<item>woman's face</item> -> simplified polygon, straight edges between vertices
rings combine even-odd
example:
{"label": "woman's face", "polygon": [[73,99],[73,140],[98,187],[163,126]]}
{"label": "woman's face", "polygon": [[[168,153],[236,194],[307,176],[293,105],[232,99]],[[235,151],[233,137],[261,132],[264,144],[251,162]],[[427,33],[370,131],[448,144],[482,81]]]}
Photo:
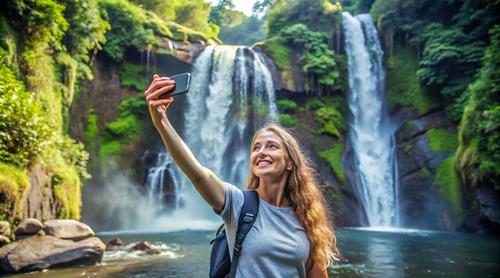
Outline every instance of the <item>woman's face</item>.
{"label": "woman's face", "polygon": [[253,144],[250,157],[251,169],[254,175],[258,177],[269,176],[280,176],[284,174],[286,170],[291,171],[291,162],[290,162],[284,145],[279,137],[275,134],[269,131],[264,131],[257,135]]}

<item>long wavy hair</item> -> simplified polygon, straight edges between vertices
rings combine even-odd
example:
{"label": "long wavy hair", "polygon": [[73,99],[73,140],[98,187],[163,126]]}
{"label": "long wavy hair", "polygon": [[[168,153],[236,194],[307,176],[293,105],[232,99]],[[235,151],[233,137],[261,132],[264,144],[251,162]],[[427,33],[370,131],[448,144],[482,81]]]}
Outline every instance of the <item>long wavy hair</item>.
{"label": "long wavy hair", "polygon": [[[286,128],[274,123],[268,123],[263,128],[256,132],[252,140],[250,151],[252,150],[256,137],[261,133],[265,131],[272,132],[280,138],[293,165],[292,169],[288,177],[285,189],[285,196],[291,204],[297,218],[304,228],[311,245],[310,254],[310,258],[313,263],[325,268],[334,262],[340,260],[340,254],[336,242],[336,238],[324,197],[319,188],[319,184],[316,178],[316,172],[313,170],[311,161],[304,155],[297,141]],[[250,169],[246,186],[249,189],[257,189],[259,185],[259,179]]]}

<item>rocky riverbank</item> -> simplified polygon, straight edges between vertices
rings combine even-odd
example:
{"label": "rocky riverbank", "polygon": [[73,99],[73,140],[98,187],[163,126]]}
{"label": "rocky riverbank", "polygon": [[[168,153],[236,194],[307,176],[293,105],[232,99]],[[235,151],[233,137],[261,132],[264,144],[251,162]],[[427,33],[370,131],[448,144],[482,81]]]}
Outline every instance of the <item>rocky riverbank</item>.
{"label": "rocky riverbank", "polygon": [[[101,261],[105,248],[104,244],[95,234],[89,226],[81,222],[74,220],[50,220],[43,223],[34,218],[29,218],[20,222],[12,234],[9,223],[4,221],[0,222],[1,242],[5,245],[0,248],[0,274],[35,271],[49,268],[57,266],[95,265]],[[10,242],[11,238],[16,241]]]}

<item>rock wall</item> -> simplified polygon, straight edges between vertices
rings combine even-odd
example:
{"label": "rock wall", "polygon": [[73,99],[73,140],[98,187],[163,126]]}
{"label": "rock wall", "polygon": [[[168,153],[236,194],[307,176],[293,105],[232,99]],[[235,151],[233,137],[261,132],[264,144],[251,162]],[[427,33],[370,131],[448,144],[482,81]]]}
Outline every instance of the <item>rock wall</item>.
{"label": "rock wall", "polygon": [[24,210],[23,215],[23,219],[28,218],[35,218],[43,221],[57,218],[57,212],[60,205],[55,196],[51,180],[53,175],[44,170],[42,165],[37,164],[29,171],[28,175],[31,185],[27,192],[27,198],[25,198]]}
{"label": "rock wall", "polygon": [[433,111],[426,114],[410,113],[411,109],[404,109],[394,116],[401,119],[400,124],[396,132],[396,147],[398,168],[397,172],[399,180],[399,203],[402,226],[415,228],[439,230],[455,230],[460,224],[458,219],[454,219],[450,206],[435,184],[436,173],[440,164],[453,153],[443,151],[433,151],[429,145],[429,138],[426,133],[433,128],[455,129],[455,125],[449,120],[441,110]]}

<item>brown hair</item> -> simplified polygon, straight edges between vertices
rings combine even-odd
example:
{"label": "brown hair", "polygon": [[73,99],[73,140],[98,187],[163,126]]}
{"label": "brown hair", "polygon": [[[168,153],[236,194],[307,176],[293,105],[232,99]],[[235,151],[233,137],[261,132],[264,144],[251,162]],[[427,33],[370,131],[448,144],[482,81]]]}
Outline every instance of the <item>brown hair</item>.
{"label": "brown hair", "polygon": [[[277,124],[273,123],[268,123],[263,128],[256,132],[252,140],[250,151],[252,150],[256,136],[265,131],[272,132],[280,138],[293,165],[291,172],[288,177],[285,189],[285,196],[291,204],[297,218],[304,228],[311,245],[310,260],[320,267],[325,268],[332,263],[340,259],[340,254],[336,245],[336,239],[333,228],[331,224],[325,199],[319,188],[318,182],[316,178],[316,173],[313,169],[310,161],[303,153],[297,141],[288,130]],[[246,187],[249,189],[256,189],[259,185],[259,179],[250,169]]]}

